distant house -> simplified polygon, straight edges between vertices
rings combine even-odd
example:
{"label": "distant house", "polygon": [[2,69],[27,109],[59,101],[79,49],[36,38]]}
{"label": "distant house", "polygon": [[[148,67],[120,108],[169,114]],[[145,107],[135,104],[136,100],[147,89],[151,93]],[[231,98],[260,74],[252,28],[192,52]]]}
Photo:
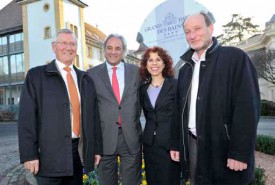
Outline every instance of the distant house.
{"label": "distant house", "polygon": [[[249,56],[250,56],[256,67],[258,71],[259,77],[259,82],[261,95],[261,99],[263,99],[275,102],[275,13],[270,20],[266,23],[265,28],[265,29],[262,34],[258,34],[251,37],[244,41],[240,42],[237,46],[247,52]],[[273,75],[274,80],[271,82],[265,79],[260,75],[264,73],[264,70],[269,70],[267,69],[272,69],[269,71],[269,75]]]}
{"label": "distant house", "polygon": [[[56,31],[62,28],[69,28],[78,36],[78,47],[77,56],[74,64],[81,69],[84,70],[104,62],[103,43],[106,37],[104,33],[96,27],[84,22],[84,17],[83,9],[88,6],[80,0],[62,0],[57,1],[53,0],[45,1],[21,0],[14,0],[0,11],[0,109],[12,108],[16,108],[19,102],[22,85],[23,85],[26,73],[30,68],[48,63],[54,58],[54,54],[51,49],[51,44],[52,38]],[[126,57],[126,62],[135,64],[139,66],[140,60],[131,50]]]}

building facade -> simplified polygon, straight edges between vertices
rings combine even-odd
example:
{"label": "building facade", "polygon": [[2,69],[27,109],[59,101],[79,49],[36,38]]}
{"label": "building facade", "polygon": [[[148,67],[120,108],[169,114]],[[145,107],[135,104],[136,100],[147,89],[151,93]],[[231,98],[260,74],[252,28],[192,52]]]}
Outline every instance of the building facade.
{"label": "building facade", "polygon": [[[265,28],[262,34],[258,34],[251,37],[244,41],[240,42],[237,46],[247,52],[250,57],[254,63],[258,71],[259,77],[259,82],[261,97],[262,100],[266,100],[275,102],[275,14],[274,14],[272,18],[266,23]],[[269,73],[270,77],[268,78],[264,78],[265,73]],[[274,80],[267,80],[273,78]]]}
{"label": "building facade", "polygon": [[[23,33],[22,14],[21,8],[18,8],[18,6],[15,2],[11,2],[13,3],[8,4],[5,8],[0,11],[0,108],[4,108],[9,107],[15,110],[14,104],[18,104],[21,90],[24,79],[25,68],[24,61],[24,49],[23,45],[24,37]],[[11,16],[6,16],[6,15],[13,13]]]}
{"label": "building facade", "polygon": [[[95,27],[84,22],[83,10],[87,5],[78,0],[14,0],[0,11],[0,109],[10,109],[17,111],[22,86],[24,82],[25,76],[28,70],[33,67],[46,64],[52,61],[55,57],[51,47],[52,38],[57,31],[62,28],[69,28],[78,36],[78,45],[77,56],[74,64],[82,70],[86,70],[104,62],[103,44],[106,36],[102,31]],[[134,64],[139,66],[140,58],[132,51],[128,51],[125,62]]]}

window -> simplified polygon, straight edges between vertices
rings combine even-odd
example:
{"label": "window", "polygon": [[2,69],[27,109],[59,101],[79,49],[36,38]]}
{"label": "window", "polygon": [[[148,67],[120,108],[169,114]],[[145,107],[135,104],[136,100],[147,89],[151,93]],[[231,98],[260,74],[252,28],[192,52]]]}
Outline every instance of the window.
{"label": "window", "polygon": [[7,37],[5,35],[4,37],[0,37],[0,45],[7,45]]}
{"label": "window", "polygon": [[15,34],[15,42],[18,42],[23,40],[22,37],[22,33],[18,33],[20,34]]}
{"label": "window", "polygon": [[4,74],[8,74],[8,60],[7,56],[3,57],[0,57],[0,75]]}
{"label": "window", "polygon": [[91,58],[93,57],[92,49],[93,48],[88,46],[88,57]]}
{"label": "window", "polygon": [[7,47],[7,37],[6,36],[4,37],[0,37],[0,54],[7,54],[7,50],[8,52]]}
{"label": "window", "polygon": [[7,56],[3,57],[0,57],[0,84],[7,83],[8,83],[9,77],[9,69],[8,60]]}
{"label": "window", "polygon": [[48,39],[52,37],[51,34],[51,28],[48,26],[44,28],[44,39]]}
{"label": "window", "polygon": [[77,67],[79,67],[79,55],[76,55],[76,57],[74,61],[74,65]]}
{"label": "window", "polygon": [[103,52],[104,51],[100,50],[100,60],[103,60],[104,59]]}
{"label": "window", "polygon": [[67,23],[69,24],[69,29],[73,32],[74,32],[77,38],[78,38],[78,30],[77,26],[76,26],[72,24]]}
{"label": "window", "polygon": [[9,36],[9,40],[10,44],[9,45],[10,53],[18,52],[22,52],[23,50],[23,33],[16,33],[18,34],[14,34]]}
{"label": "window", "polygon": [[14,97],[10,97],[12,98],[8,98],[8,104],[10,105],[14,105]]}
{"label": "window", "polygon": [[101,60],[102,58],[102,51],[98,49],[94,49],[93,52],[93,58],[96,59]]}
{"label": "window", "polygon": [[13,43],[23,41],[23,33],[19,33],[11,35],[10,36],[10,43]]}
{"label": "window", "polygon": [[0,89],[0,105],[4,105],[4,89]]}
{"label": "window", "polygon": [[13,55],[10,56],[11,74],[12,82],[14,82],[23,81],[24,79],[24,57],[22,52],[21,54],[17,54]]}
{"label": "window", "polygon": [[46,13],[50,8],[50,5],[47,3],[45,3],[43,7],[43,9]]}
{"label": "window", "polygon": [[73,32],[74,32],[77,38],[78,38],[78,30],[77,26],[74,26]]}
{"label": "window", "polygon": [[73,30],[73,26],[74,25],[70,24],[70,30],[73,31],[74,29]]}

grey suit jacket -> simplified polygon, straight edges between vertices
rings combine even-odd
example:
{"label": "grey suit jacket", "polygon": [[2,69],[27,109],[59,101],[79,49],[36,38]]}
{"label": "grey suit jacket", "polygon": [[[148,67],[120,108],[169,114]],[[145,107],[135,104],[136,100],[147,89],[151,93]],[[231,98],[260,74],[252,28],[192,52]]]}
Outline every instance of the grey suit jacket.
{"label": "grey suit jacket", "polygon": [[111,155],[115,153],[116,148],[117,144],[118,130],[118,126],[116,123],[119,115],[121,116],[122,124],[121,124],[123,135],[130,153],[134,154],[140,151],[141,143],[141,138],[142,130],[140,122],[140,112],[139,91],[138,91],[140,84],[139,68],[134,65],[125,63],[125,83],[124,92],[123,92],[120,105],[118,103],[114,94],[108,74],[107,69],[106,63],[101,64],[88,70],[88,73],[93,80],[95,85],[97,96],[99,110],[103,141],[103,154],[107,155]]}

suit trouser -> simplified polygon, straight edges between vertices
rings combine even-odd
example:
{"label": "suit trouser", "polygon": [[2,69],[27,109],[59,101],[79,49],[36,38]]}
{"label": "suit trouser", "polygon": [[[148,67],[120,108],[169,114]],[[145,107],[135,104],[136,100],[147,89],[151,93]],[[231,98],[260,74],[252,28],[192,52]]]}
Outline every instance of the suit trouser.
{"label": "suit trouser", "polygon": [[190,166],[190,175],[191,185],[194,185],[195,184],[194,179],[195,181],[195,175],[197,155],[197,142],[193,134],[193,137],[190,132],[189,134],[189,150]]}
{"label": "suit trouser", "polygon": [[115,154],[111,155],[103,155],[99,164],[98,168],[100,185],[117,185],[118,183],[118,167],[117,158],[119,155],[120,159],[120,174],[121,180],[123,185],[140,185],[141,183],[141,151],[135,154],[130,154],[123,136],[122,130],[123,129],[119,128],[118,135],[117,147],[116,148]]}
{"label": "suit trouser", "polygon": [[73,162],[73,176],[52,177],[48,177],[36,176],[37,184],[40,185],[82,185],[83,171],[83,166],[82,166],[78,151],[78,147],[79,139],[77,139],[72,141]]}

